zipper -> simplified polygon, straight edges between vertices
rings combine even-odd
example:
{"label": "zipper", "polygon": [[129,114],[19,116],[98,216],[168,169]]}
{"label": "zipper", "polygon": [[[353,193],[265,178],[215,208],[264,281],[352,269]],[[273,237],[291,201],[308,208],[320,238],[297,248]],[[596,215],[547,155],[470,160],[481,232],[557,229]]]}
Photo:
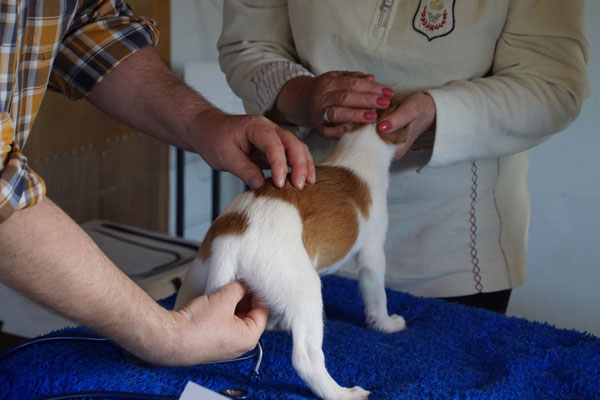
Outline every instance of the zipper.
{"label": "zipper", "polygon": [[387,29],[389,24],[391,11],[393,5],[395,0],[383,0],[380,6],[378,7],[379,11],[376,22],[372,31],[372,37],[379,40],[384,40]]}
{"label": "zipper", "polygon": [[379,19],[377,25],[377,27],[385,29],[387,25],[391,8],[394,2],[394,0],[384,0],[384,1],[380,8],[380,12]]}

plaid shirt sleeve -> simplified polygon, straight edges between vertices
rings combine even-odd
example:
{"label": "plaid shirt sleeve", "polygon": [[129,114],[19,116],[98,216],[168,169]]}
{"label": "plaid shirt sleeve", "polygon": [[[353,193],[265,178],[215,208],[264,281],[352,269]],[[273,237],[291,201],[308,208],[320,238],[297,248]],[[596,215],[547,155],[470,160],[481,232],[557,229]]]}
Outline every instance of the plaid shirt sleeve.
{"label": "plaid shirt sleeve", "polygon": [[[27,158],[21,153],[47,85],[42,84],[33,88],[26,85],[30,80],[16,80],[14,71],[21,69],[31,77],[36,77],[31,71],[41,68],[36,59],[21,58],[18,51],[21,47],[15,39],[22,32],[32,32],[37,41],[45,46],[55,47],[56,43],[47,43],[39,38],[49,34],[60,39],[53,61],[47,88],[60,91],[72,99],[83,97],[106,75],[123,60],[146,45],[156,45],[158,38],[158,29],[153,19],[135,16],[124,0],[89,0],[84,2],[71,1],[72,8],[67,7],[68,12],[58,18],[47,18],[42,12],[34,18],[21,18],[27,3],[2,2],[0,8],[0,35],[2,42],[0,75],[0,224],[16,211],[35,204],[44,197],[46,190],[44,182],[28,165]],[[57,3],[39,3],[39,9],[54,9]],[[45,76],[38,70],[37,79]],[[21,27],[21,20],[27,25]]]}
{"label": "plaid shirt sleeve", "polygon": [[86,3],[78,12],[71,24],[59,47],[50,78],[49,87],[54,90],[58,90],[73,100],[84,96],[109,72],[127,57],[143,47],[150,44],[156,45],[158,41],[158,28],[156,24],[150,17],[136,17],[124,0],[97,0]]}
{"label": "plaid shirt sleeve", "polygon": [[0,169],[0,223],[7,219],[14,211],[36,203],[45,195],[45,186],[42,180],[28,165],[26,157],[21,152],[19,146],[16,142],[12,142],[13,131],[12,127],[13,123],[7,112],[0,112],[0,131],[2,135],[0,142],[0,153],[2,164],[4,167]]}

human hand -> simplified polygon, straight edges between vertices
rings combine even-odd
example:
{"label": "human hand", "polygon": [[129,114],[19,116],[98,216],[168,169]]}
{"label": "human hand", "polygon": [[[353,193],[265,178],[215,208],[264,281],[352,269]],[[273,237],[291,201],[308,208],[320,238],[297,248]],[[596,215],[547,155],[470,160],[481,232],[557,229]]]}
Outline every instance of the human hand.
{"label": "human hand", "polygon": [[390,99],[394,94],[392,90],[379,83],[375,82],[374,76],[360,72],[338,71],[331,71],[316,77],[300,76],[289,81],[282,88],[278,96],[273,114],[274,118],[288,121],[299,126],[308,126],[325,138],[337,138],[350,130],[353,123],[370,123],[375,121],[377,117],[376,109],[385,109],[390,103]]}
{"label": "human hand", "polygon": [[406,141],[397,145],[394,155],[394,159],[398,159],[405,155],[420,135],[424,132],[431,129],[435,126],[436,116],[435,104],[430,96],[421,92],[415,92],[400,102],[397,108],[392,112],[382,121],[377,126],[378,130],[383,133],[392,132],[405,127],[407,135]]}
{"label": "human hand", "polygon": [[244,286],[238,282],[233,282],[223,287],[213,294],[200,296],[195,298],[177,310],[171,312],[172,322],[166,329],[175,338],[165,347],[170,350],[164,353],[166,360],[160,359],[153,361],[165,365],[193,365],[201,363],[231,359],[239,356],[253,349],[256,345],[265,328],[268,317],[268,311],[264,304],[256,297],[248,294]]}
{"label": "human hand", "polygon": [[288,171],[288,161],[291,167],[291,182],[297,189],[302,189],[306,182],[313,184],[316,180],[315,169],[312,158],[307,146],[290,132],[285,130],[266,118],[258,115],[234,115],[226,114],[215,109],[209,109],[198,114],[190,140],[192,146],[213,169],[228,171],[240,178],[251,187],[255,189],[263,185],[265,181],[261,168],[251,160],[250,154],[257,151],[264,154],[271,169],[274,183],[279,187],[283,187]]}

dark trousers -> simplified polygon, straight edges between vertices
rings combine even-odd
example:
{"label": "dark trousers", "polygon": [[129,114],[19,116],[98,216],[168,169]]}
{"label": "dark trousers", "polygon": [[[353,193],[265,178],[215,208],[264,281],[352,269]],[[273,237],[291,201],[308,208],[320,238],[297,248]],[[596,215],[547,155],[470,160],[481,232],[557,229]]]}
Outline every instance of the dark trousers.
{"label": "dark trousers", "polygon": [[505,314],[508,306],[512,290],[513,289],[508,289],[500,291],[485,293],[479,293],[471,295],[455,297],[443,298],[445,301],[457,303],[472,307],[482,308],[499,313]]}

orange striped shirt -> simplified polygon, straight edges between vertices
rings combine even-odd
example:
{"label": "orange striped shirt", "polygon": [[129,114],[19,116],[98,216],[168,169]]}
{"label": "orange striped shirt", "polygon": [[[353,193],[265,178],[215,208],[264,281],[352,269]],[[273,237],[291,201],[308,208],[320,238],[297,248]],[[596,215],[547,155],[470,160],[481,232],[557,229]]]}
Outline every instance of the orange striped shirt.
{"label": "orange striped shirt", "polygon": [[43,180],[28,165],[23,150],[47,88],[59,91],[73,99],[83,97],[109,72],[128,56],[149,44],[156,45],[158,38],[158,29],[153,19],[135,16],[124,0],[99,0],[82,2],[74,0],[1,0],[0,8],[0,223],[8,218],[15,211],[34,204],[46,194]]}

